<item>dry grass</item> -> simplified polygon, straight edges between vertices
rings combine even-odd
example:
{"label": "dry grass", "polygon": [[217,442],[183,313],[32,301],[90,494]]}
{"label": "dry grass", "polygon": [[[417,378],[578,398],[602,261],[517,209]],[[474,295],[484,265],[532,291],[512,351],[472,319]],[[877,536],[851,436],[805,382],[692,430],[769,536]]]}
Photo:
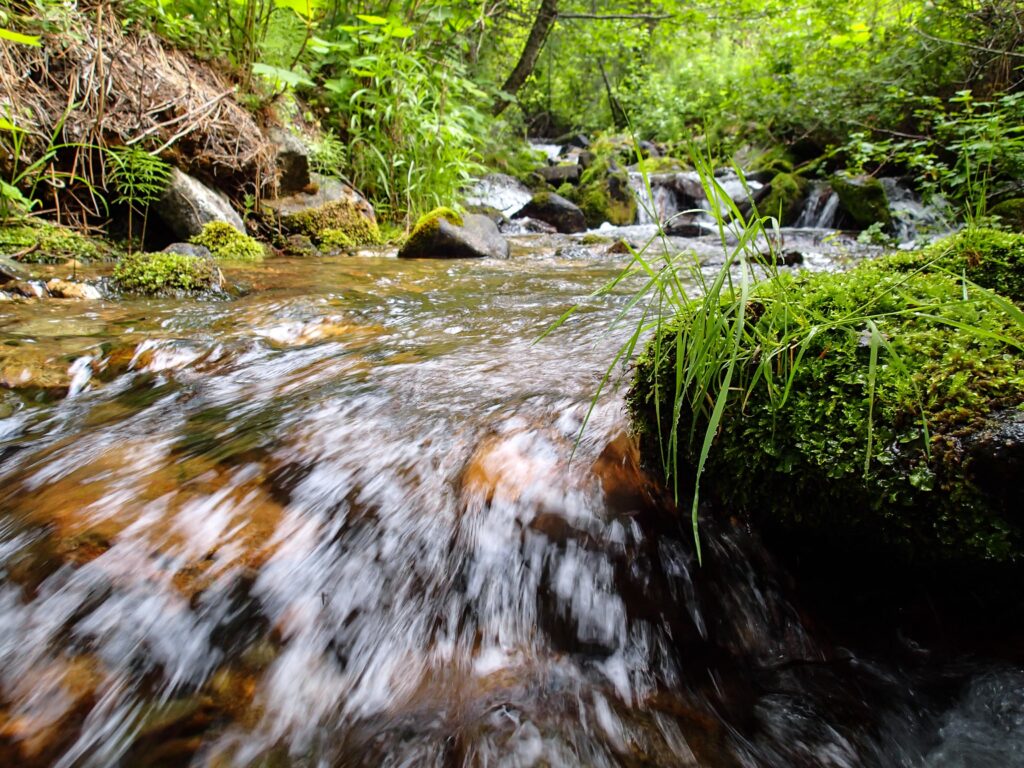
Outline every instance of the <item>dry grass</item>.
{"label": "dry grass", "polygon": [[107,177],[101,147],[139,144],[189,173],[234,195],[259,194],[275,184],[274,155],[252,115],[235,101],[233,85],[210,67],[182,52],[168,48],[152,35],[124,32],[110,11],[101,5],[84,11],[84,3],[78,10],[67,12],[41,30],[41,48],[0,41],[0,106],[26,133],[18,162],[21,168],[41,157],[52,143],[62,147],[42,176],[43,187],[37,188],[37,196],[61,217],[82,220],[102,215],[102,206],[89,186],[102,190]]}

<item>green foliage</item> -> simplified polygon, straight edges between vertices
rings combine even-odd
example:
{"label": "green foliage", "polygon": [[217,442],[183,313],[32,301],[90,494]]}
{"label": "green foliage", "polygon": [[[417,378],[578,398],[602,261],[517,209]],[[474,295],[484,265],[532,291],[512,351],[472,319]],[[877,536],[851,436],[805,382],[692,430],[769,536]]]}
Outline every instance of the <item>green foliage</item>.
{"label": "green foliage", "polygon": [[158,200],[171,181],[171,167],[158,157],[147,152],[137,145],[107,149],[105,153],[111,167],[108,173],[108,181],[117,193],[112,202],[128,205],[128,242],[132,240],[133,215],[138,211],[143,211],[143,226],[140,238],[144,239],[149,206]]}
{"label": "green foliage", "polygon": [[310,170],[323,176],[338,178],[342,177],[342,170],[346,167],[347,157],[347,149],[345,145],[333,132],[328,130],[321,133],[311,147],[310,162]]}
{"label": "green foliage", "polygon": [[241,233],[228,223],[215,221],[204,225],[202,232],[192,238],[190,242],[208,248],[217,262],[255,262],[262,261],[264,254],[264,247],[259,242],[248,236]]}
{"label": "green foliage", "polygon": [[172,294],[178,292],[192,292],[213,290],[219,286],[220,280],[219,270],[212,259],[167,252],[122,255],[113,271],[113,280],[121,290],[149,295]]}

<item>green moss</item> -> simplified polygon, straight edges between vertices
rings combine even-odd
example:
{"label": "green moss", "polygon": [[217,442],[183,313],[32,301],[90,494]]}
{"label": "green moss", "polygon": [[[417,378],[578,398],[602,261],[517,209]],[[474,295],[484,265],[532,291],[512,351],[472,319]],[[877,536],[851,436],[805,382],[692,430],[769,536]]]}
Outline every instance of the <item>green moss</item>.
{"label": "green moss", "polygon": [[885,190],[880,180],[870,177],[861,177],[856,179],[836,174],[829,182],[839,197],[841,205],[859,227],[865,228],[879,221],[887,228],[891,226],[891,215]]}
{"label": "green moss", "polygon": [[219,271],[212,259],[174,253],[160,252],[156,253],[138,253],[122,256],[116,264],[113,274],[113,280],[121,290],[153,295],[212,290],[220,284]]}
{"label": "green moss", "polygon": [[646,157],[637,164],[637,169],[645,172],[649,174],[677,172],[689,169],[689,164],[684,161],[674,157],[668,156],[661,157]]}
{"label": "green moss", "polygon": [[344,199],[327,203],[321,206],[281,217],[281,224],[284,229],[295,234],[303,234],[312,238],[314,242],[321,243],[325,232],[343,232],[353,245],[375,245],[383,242],[377,223],[368,217],[350,200]]}
{"label": "green moss", "polygon": [[1013,198],[999,203],[991,207],[988,211],[989,215],[999,218],[1000,224],[1010,230],[1017,232],[1024,232],[1024,198]]}
{"label": "green moss", "polygon": [[[1024,534],[1018,512],[975,488],[963,441],[994,411],[1024,404],[1024,326],[1000,308],[990,292],[975,287],[964,301],[962,282],[945,273],[907,272],[897,259],[866,263],[847,273],[785,275],[757,287],[747,308],[747,338],[733,391],[702,478],[702,489],[731,512],[745,513],[767,529],[843,552],[860,546],[868,557],[878,553],[921,561],[973,563],[1024,559]],[[659,341],[669,352],[656,360],[653,344],[641,357],[627,402],[647,455],[658,455],[658,433],[668,436],[675,379],[675,330],[703,321],[700,303],[687,305]],[[707,421],[705,397],[695,394],[696,403],[685,402],[679,424],[680,445],[677,471],[691,480]],[[886,345],[880,345],[872,398],[869,333],[864,314],[871,314]],[[786,385],[785,364],[800,355],[787,398],[769,396],[769,383],[779,393]],[[771,358],[768,377],[752,384],[759,362]],[[791,341],[793,329],[803,329],[798,342]],[[982,329],[974,333],[961,329],[964,325]]]}
{"label": "green moss", "polygon": [[597,227],[606,221],[617,226],[632,224],[636,220],[637,203],[629,183],[628,174],[622,169],[611,170],[614,166],[605,158],[598,158],[593,165],[584,172],[573,199],[583,212],[589,227]]}
{"label": "green moss", "polygon": [[568,182],[565,182],[556,189],[556,194],[569,200],[575,193],[575,186]]}
{"label": "green moss", "polygon": [[983,228],[969,228],[936,242],[922,251],[895,255],[890,260],[891,265],[907,271],[923,269],[948,272],[954,276],[965,276],[968,280],[990,289],[1018,303],[1024,303],[1024,235]]}
{"label": "green moss", "polygon": [[241,233],[228,223],[215,221],[204,225],[202,232],[191,239],[192,244],[203,246],[209,249],[215,260],[219,262],[255,262],[262,261],[264,253],[264,248],[259,242],[248,236]]}
{"label": "green moss", "polygon": [[808,186],[807,180],[802,177],[788,173],[778,173],[772,179],[769,185],[769,191],[757,206],[759,215],[777,217],[783,227],[793,224],[799,216]]}
{"label": "green moss", "polygon": [[27,263],[59,263],[72,259],[87,261],[109,258],[113,255],[113,249],[107,244],[87,237],[74,230],[37,219],[23,218],[13,225],[0,228],[0,255],[12,256],[18,254],[18,260]]}
{"label": "green moss", "polygon": [[596,233],[591,232],[586,234],[581,238],[580,243],[589,246],[595,245],[610,244],[612,241],[608,238]]}

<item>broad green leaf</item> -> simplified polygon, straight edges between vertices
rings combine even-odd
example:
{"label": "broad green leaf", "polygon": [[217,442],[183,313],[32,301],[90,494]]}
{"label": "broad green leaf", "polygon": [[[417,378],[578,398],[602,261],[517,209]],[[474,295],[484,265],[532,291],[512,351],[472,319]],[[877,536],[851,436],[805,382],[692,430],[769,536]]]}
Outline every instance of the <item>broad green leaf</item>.
{"label": "broad green leaf", "polygon": [[389,22],[387,19],[379,16],[371,15],[361,15],[357,14],[356,18],[368,24],[379,26],[385,25]]}
{"label": "broad green leaf", "polygon": [[262,63],[257,63],[252,66],[253,73],[278,85],[282,85],[293,88],[300,85],[311,87],[315,84],[307,77],[303,74],[290,69],[272,66]]}

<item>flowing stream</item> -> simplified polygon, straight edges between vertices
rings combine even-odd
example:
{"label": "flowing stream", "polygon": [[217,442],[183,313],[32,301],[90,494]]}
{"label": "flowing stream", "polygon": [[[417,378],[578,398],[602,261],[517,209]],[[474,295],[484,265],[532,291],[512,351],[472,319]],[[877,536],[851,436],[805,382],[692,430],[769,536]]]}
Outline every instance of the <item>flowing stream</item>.
{"label": "flowing stream", "polygon": [[[584,249],[563,236],[520,237],[508,261],[400,261],[388,255],[271,261],[230,275],[251,290],[237,299],[27,303],[2,307],[4,371],[29,363],[44,367],[30,403],[8,392],[0,403],[0,765],[23,766],[988,766],[1024,765],[1024,671],[1011,664],[978,658],[915,663],[855,650],[817,627],[791,595],[791,580],[743,526],[706,520],[703,566],[696,565],[688,519],[639,468],[618,391],[600,400],[573,454],[592,395],[624,331],[608,330],[635,285],[598,300],[588,296],[624,264],[603,245]],[[842,245],[807,242],[823,264],[842,257]],[[576,302],[582,310],[541,342],[539,334]]]}

